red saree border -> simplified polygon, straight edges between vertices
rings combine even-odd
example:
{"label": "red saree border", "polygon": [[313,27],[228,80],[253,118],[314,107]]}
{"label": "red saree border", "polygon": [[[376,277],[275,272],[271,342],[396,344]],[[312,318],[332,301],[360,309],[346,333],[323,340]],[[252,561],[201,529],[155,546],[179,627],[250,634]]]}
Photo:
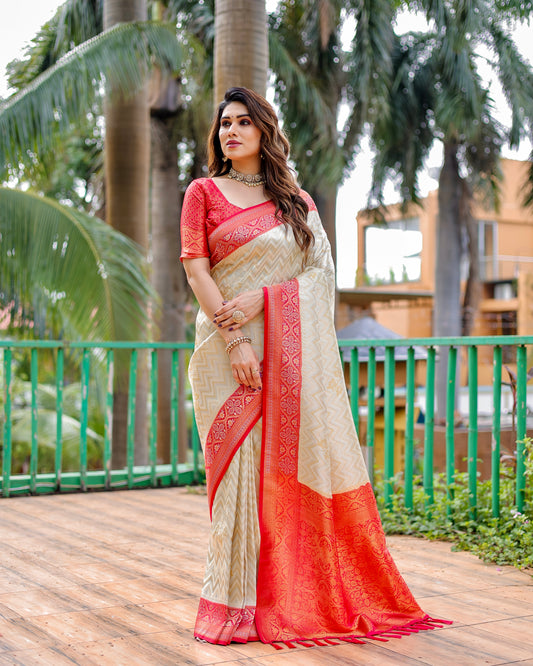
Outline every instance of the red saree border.
{"label": "red saree border", "polygon": [[[295,279],[285,283],[264,288],[265,304],[265,344],[263,366],[263,433],[259,509],[261,540],[258,570],[256,624],[262,642],[271,642],[277,639],[271,632],[271,619],[282,615],[286,604],[291,581],[286,579],[288,568],[283,562],[291,561],[298,542],[297,517],[293,515],[294,507],[293,497],[297,492],[297,470],[300,411],[302,347],[299,305],[299,282]],[[279,586],[280,577],[285,581]]]}
{"label": "red saree border", "polygon": [[372,488],[370,482],[346,492],[325,496],[298,482],[299,419],[302,382],[302,334],[300,320],[299,282],[295,280],[265,288],[265,348],[263,366],[263,432],[259,506],[261,541],[258,568],[256,626],[261,641],[274,644],[281,642],[292,648],[299,644],[327,645],[342,641],[361,643],[366,639],[383,641],[450,623],[431,618],[420,608],[398,570],[388,550]]}
{"label": "red saree border", "polygon": [[196,637],[214,644],[227,645],[231,642],[243,643],[259,640],[255,626],[255,606],[246,606],[242,608],[233,608],[223,604],[209,601],[202,597],[200,601],[194,631]]}
{"label": "red saree border", "polygon": [[206,478],[209,509],[211,518],[214,498],[219,485],[231,462],[236,452],[251,430],[261,417],[262,409],[262,398],[261,394],[241,384],[234,393],[227,399],[219,410],[209,430],[206,440],[204,455],[205,459]]}
{"label": "red saree border", "polygon": [[[262,234],[267,232],[283,223],[275,214],[275,205],[271,200],[245,209],[236,213],[217,226],[208,236],[208,242],[210,253],[211,268],[240,247]],[[259,209],[263,207],[265,209],[263,214],[259,214]]]}

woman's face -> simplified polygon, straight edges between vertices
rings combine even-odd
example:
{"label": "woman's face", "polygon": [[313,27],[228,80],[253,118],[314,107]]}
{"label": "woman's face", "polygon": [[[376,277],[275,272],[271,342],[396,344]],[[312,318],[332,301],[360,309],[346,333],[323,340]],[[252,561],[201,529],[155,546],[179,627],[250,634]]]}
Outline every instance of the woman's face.
{"label": "woman's face", "polygon": [[225,156],[235,162],[246,160],[259,157],[261,149],[261,140],[262,132],[252,122],[246,106],[239,102],[231,102],[226,106],[221,115],[219,133],[219,138],[222,150]]}

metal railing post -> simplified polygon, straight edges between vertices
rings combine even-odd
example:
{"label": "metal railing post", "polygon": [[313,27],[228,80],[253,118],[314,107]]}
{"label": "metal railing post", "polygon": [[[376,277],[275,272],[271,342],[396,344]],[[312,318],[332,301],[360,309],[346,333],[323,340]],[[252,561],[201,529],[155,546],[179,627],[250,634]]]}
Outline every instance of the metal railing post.
{"label": "metal railing post", "polygon": [[471,516],[474,521],[477,513],[477,475],[478,429],[477,425],[478,413],[478,394],[477,347],[473,345],[468,347],[468,375],[469,403],[468,436],[468,459],[467,463],[468,471],[469,498],[471,510]]}
{"label": "metal railing post", "polygon": [[414,429],[415,385],[415,362],[414,349],[411,345],[408,349],[406,373],[406,409],[405,416],[406,420],[405,429],[405,459],[404,463],[405,473],[405,505],[407,509],[413,510],[413,487],[414,465]]}
{"label": "metal railing post", "polygon": [[426,506],[429,507],[434,504],[433,470],[434,464],[434,421],[435,399],[435,367],[436,351],[434,346],[428,348],[426,384],[426,408],[424,438],[424,458],[423,479],[424,491],[426,498]]}

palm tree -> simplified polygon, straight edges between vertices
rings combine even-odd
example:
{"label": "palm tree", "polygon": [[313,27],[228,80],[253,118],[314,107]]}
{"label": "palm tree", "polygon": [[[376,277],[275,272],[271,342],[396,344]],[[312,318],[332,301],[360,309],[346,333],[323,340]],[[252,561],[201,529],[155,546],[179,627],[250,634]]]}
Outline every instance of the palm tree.
{"label": "palm tree", "polygon": [[[150,121],[147,86],[145,84],[140,90],[126,98],[112,100],[108,98],[104,99],[105,137],[104,164],[106,201],[106,222],[137,242],[147,253],[148,247],[150,152]],[[113,423],[113,464],[117,467],[127,466],[128,398],[128,365],[127,354],[119,353],[116,359],[117,371],[115,377]],[[148,461],[148,449],[145,445],[146,439],[146,398],[148,387],[148,370],[146,353],[142,353],[139,359],[137,382],[137,400],[135,414],[135,464],[145,465]],[[126,3],[121,0],[104,0],[103,11],[103,28],[107,30],[120,23],[147,20],[147,0],[132,0]]]}
{"label": "palm tree", "polygon": [[[187,289],[183,271],[176,260],[180,253],[177,229],[182,191],[190,178],[202,175],[205,138],[212,114],[212,69],[214,0],[202,4],[170,0],[166,2],[151,2],[152,20],[178,24],[178,46],[184,82],[160,69],[153,71],[149,89],[151,136],[151,234],[152,280],[161,301],[161,307],[152,332],[162,340],[173,341],[185,339],[185,312]],[[71,45],[88,40],[103,31],[103,1],[84,2],[69,0],[58,11],[54,18],[41,29],[25,59],[11,65],[11,84],[18,87],[29,84],[36,75],[54,64]],[[168,407],[171,367],[167,352],[161,352],[159,359],[158,442],[158,457],[165,461],[169,454],[170,411]],[[178,165],[177,142],[185,146],[191,157],[186,160],[190,165],[185,173]],[[30,168],[31,175],[43,181],[40,166],[44,159],[56,173],[61,165],[54,166],[45,154],[37,165]],[[84,146],[87,134],[99,133],[97,119],[102,110],[95,108],[93,121],[94,128],[82,137]],[[180,460],[186,457],[186,431],[180,435]],[[180,386],[184,395],[184,363],[180,367]],[[100,199],[95,205],[102,210],[106,202]],[[183,413],[180,422],[185,428],[186,420]],[[73,131],[72,141],[77,144],[77,135]],[[96,169],[88,165],[89,174]],[[92,156],[101,159],[96,151]]]}
{"label": "palm tree", "polygon": [[[483,192],[497,200],[498,162],[502,145],[506,142],[516,147],[523,135],[533,132],[533,71],[517,51],[506,26],[507,14],[497,10],[494,1],[482,0],[473,3],[428,1],[419,3],[425,10],[430,28],[423,34],[411,33],[395,38],[393,54],[393,79],[388,99],[387,111],[376,118],[372,136],[376,152],[373,192],[374,199],[380,204],[385,180],[391,176],[399,176],[403,201],[418,201],[418,178],[431,145],[437,139],[443,142],[444,159],[439,179],[439,213],[436,244],[438,249],[436,261],[433,333],[437,336],[457,336],[469,332],[476,303],[475,279],[477,270],[475,254],[470,254],[471,277],[466,293],[470,301],[463,304],[466,316],[462,316],[459,262],[462,254],[463,236],[468,236],[471,249],[477,247],[476,227],[470,214],[473,192]],[[479,73],[480,49],[488,45],[492,58],[486,61],[500,81],[511,110],[511,128],[502,128],[495,117],[489,88]],[[442,355],[437,372],[438,415],[444,416],[447,359]]]}
{"label": "palm tree", "polygon": [[[337,0],[321,0],[315,3],[308,0],[282,0],[270,20],[271,65],[274,72],[276,96],[291,143],[292,155],[302,183],[308,188],[316,201],[335,256],[335,210],[337,189],[352,166],[356,147],[364,125],[379,109],[379,103],[387,88],[391,69],[390,54],[392,35],[393,3],[386,0],[368,0],[344,2]],[[341,45],[341,29],[347,19],[354,19],[356,27],[349,51],[344,51]],[[337,126],[342,105],[349,110],[343,125]],[[368,100],[375,100],[373,109]]]}
{"label": "palm tree", "polygon": [[216,104],[223,99],[225,91],[232,86],[244,86],[252,89],[262,95],[266,95],[267,74],[269,58],[268,51],[267,17],[266,15],[265,0],[215,0],[214,75],[214,99]]}
{"label": "palm tree", "polygon": [[64,135],[93,105],[95,100],[100,98],[102,89],[112,92],[118,97],[131,95],[144,86],[148,73],[155,64],[165,70],[177,68],[182,56],[180,45],[176,40],[173,29],[167,25],[146,22],[119,25],[78,45],[56,60],[52,66],[44,66],[38,75],[32,74],[31,67],[22,76],[18,67],[12,68],[15,72],[9,82],[21,81],[19,91],[0,103],[0,179],[4,180],[8,175],[10,166],[33,162],[36,156],[45,151],[52,151],[59,137]]}
{"label": "palm tree", "polygon": [[[3,161],[15,163],[21,159],[28,158],[27,152],[28,146],[35,146],[34,153],[40,148],[50,149],[57,137],[58,128],[51,122],[57,115],[59,119],[59,131],[65,131],[77,116],[90,106],[104,75],[107,91],[118,90],[124,95],[116,104],[127,104],[128,96],[144,88],[148,70],[156,62],[164,69],[175,68],[179,60],[179,46],[172,32],[166,27],[143,23],[131,23],[113,28],[79,46],[42,74],[29,86],[5,102],[0,109],[0,127],[12,140],[2,145],[7,158]],[[125,437],[116,429],[115,433],[114,462],[119,465],[125,461]],[[118,398],[116,402],[116,415],[125,413]],[[144,317],[145,329],[142,335],[136,330],[136,338],[146,336],[148,317]],[[138,292],[140,296],[137,307],[147,303],[145,295]],[[114,184],[110,183],[107,188],[108,200]],[[145,225],[147,221],[147,210],[141,217]],[[129,233],[137,239],[141,239],[138,233]],[[113,206],[108,204],[108,211],[117,210]],[[108,140],[114,133],[108,130]],[[114,424],[120,424],[120,418],[116,418]],[[144,446],[139,446],[139,450],[147,450]],[[121,193],[127,198],[124,188]],[[121,221],[125,220],[123,211]]]}

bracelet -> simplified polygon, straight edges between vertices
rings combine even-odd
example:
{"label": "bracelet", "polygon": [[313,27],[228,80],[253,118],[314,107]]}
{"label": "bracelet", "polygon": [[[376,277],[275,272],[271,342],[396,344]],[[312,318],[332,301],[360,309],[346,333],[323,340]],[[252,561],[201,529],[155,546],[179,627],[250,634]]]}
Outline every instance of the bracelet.
{"label": "bracelet", "polygon": [[252,339],[248,336],[242,336],[234,339],[230,341],[227,345],[225,349],[226,353],[228,353],[229,354],[232,349],[237,346],[243,343],[251,343]]}

